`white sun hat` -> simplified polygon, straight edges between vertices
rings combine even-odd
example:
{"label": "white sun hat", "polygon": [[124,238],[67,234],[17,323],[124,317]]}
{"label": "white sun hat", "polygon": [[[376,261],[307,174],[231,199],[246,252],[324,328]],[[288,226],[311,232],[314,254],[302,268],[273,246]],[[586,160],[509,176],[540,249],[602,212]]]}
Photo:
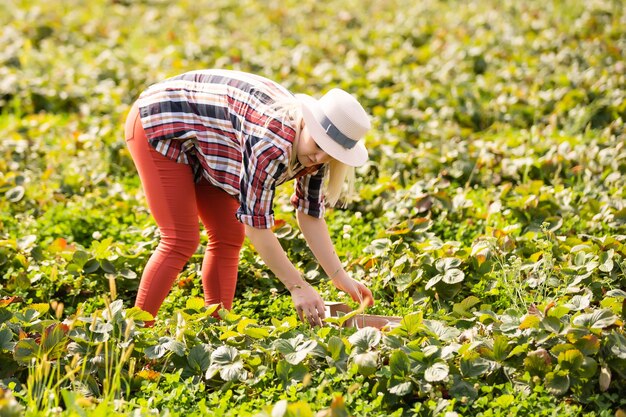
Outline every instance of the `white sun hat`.
{"label": "white sun hat", "polygon": [[364,164],[368,158],[367,150],[362,139],[371,126],[369,116],[357,100],[351,95],[343,90],[335,88],[330,90],[318,100],[304,94],[297,94],[296,97],[302,105],[303,118],[312,137],[322,150],[335,159],[345,164],[356,167]]}

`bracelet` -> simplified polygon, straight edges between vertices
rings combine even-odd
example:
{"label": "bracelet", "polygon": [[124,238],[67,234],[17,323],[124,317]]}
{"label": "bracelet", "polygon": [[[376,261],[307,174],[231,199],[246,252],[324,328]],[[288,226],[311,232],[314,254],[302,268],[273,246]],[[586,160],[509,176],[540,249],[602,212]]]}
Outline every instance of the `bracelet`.
{"label": "bracelet", "polygon": [[297,289],[302,289],[303,287],[303,286],[299,284],[296,284],[292,285],[293,286],[287,288],[290,293],[294,290]]}
{"label": "bracelet", "polygon": [[339,266],[330,276],[331,281],[337,273],[342,270],[342,266]]}

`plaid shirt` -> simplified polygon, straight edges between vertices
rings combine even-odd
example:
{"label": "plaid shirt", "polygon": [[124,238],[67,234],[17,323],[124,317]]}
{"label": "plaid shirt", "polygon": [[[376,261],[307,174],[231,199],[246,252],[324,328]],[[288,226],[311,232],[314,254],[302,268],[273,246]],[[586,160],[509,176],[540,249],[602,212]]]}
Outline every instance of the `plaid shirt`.
{"label": "plaid shirt", "polygon": [[240,222],[258,228],[271,228],[274,223],[272,204],[276,186],[297,177],[291,202],[298,210],[320,219],[324,212],[324,200],[321,189],[326,169],[323,165],[306,168],[298,163],[290,176],[288,170],[296,132],[292,121],[285,119],[271,107],[277,101],[293,99],[293,95],[282,86],[266,78],[237,71],[223,70],[204,70],[185,73],[153,85],[141,94],[138,103],[141,121],[150,144],[160,153],[180,163],[191,164],[197,182],[203,177],[239,200],[240,206],[236,215]]}

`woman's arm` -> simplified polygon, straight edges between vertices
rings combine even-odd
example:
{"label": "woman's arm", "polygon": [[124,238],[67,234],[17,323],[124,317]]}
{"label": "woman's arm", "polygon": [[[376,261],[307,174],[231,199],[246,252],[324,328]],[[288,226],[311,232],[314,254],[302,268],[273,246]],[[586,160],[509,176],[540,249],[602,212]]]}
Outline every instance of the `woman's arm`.
{"label": "woman's arm", "polygon": [[356,301],[361,302],[365,301],[369,305],[373,305],[374,300],[371,291],[362,283],[356,280],[352,279],[344,269],[334,249],[325,220],[308,215],[298,210],[297,215],[298,223],[307,243],[321,266],[337,288],[348,293]]}
{"label": "woman's arm", "polygon": [[246,234],[253,245],[265,263],[270,269],[287,288],[290,292],[297,312],[302,320],[306,319],[313,325],[322,325],[321,321],[325,316],[325,308],[323,300],[314,288],[304,281],[300,273],[289,260],[276,236],[271,229],[264,229],[256,228],[246,225],[245,228]]}

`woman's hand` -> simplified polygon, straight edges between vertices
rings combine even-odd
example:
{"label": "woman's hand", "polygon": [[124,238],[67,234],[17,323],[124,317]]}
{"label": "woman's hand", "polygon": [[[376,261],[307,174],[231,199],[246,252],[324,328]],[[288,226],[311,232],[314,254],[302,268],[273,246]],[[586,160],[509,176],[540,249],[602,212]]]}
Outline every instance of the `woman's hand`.
{"label": "woman's hand", "polygon": [[371,291],[361,282],[350,277],[347,272],[341,271],[336,277],[333,277],[332,281],[338,289],[349,294],[354,301],[370,306],[374,305],[374,299]]}
{"label": "woman's hand", "polygon": [[319,294],[312,286],[305,282],[303,282],[291,288],[291,296],[298,315],[303,322],[307,322],[314,326],[322,326],[322,321],[325,317],[325,307],[324,302]]}

